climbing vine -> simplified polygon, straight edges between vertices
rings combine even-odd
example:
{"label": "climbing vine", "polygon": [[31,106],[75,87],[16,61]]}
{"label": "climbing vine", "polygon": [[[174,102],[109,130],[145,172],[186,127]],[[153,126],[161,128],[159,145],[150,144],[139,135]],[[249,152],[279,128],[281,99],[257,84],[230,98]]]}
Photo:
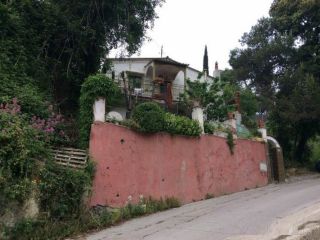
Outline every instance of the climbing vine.
{"label": "climbing vine", "polygon": [[235,145],[232,132],[229,130],[227,133],[227,144],[229,147],[230,151],[233,156],[234,153],[234,149]]}

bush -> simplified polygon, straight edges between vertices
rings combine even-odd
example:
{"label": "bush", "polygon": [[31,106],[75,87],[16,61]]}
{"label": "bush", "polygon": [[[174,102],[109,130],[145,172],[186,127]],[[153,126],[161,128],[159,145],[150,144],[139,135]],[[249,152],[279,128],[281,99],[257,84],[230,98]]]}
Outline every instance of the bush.
{"label": "bush", "polygon": [[23,202],[32,188],[32,181],[36,178],[39,167],[39,160],[43,160],[48,157],[47,149],[45,143],[43,142],[41,133],[29,126],[22,116],[7,112],[2,111],[0,110],[0,187],[0,205],[5,203],[1,201],[12,200]]}
{"label": "bush", "polygon": [[176,134],[190,136],[199,136],[201,133],[201,127],[200,127],[198,122],[183,116],[178,116],[170,113],[166,113],[165,115],[165,119],[164,130],[169,133],[172,134]]}
{"label": "bush", "polygon": [[[41,219],[23,219],[16,223],[14,227],[5,229],[4,239],[29,240],[33,239],[42,240],[61,239],[89,231],[93,229],[100,229],[111,226],[125,220],[156,212],[178,207],[180,206],[180,201],[173,197],[165,198],[166,199],[155,200],[151,198],[142,201],[140,204],[136,205],[129,204],[122,208],[110,211],[105,208],[100,209],[100,208],[82,212],[80,216],[76,218],[59,220],[47,218]],[[0,237],[1,235],[1,227],[0,229]]]}
{"label": "bush", "polygon": [[30,118],[33,116],[38,116],[42,118],[48,117],[48,106],[47,99],[44,93],[41,92],[38,88],[31,84],[15,86],[11,83],[11,86],[7,86],[2,84],[0,90],[0,104],[10,103],[12,99],[15,98],[19,99],[19,102],[21,106],[21,111],[25,114]]}
{"label": "bush", "polygon": [[208,122],[204,122],[204,132],[208,134],[214,134],[214,132],[216,129],[216,127],[212,124]]}
{"label": "bush", "polygon": [[134,108],[132,115],[132,119],[136,122],[139,127],[139,130],[143,132],[149,133],[153,133],[163,131],[164,127],[164,112],[158,104],[151,102],[147,102],[145,103],[139,104],[138,106]]}
{"label": "bush", "polygon": [[125,119],[127,120],[120,121],[119,124],[128,128],[135,130],[139,130],[139,126],[134,120],[130,119]]}
{"label": "bush", "polygon": [[82,207],[83,207],[82,203],[83,195],[86,189],[91,183],[91,174],[89,174],[85,171],[79,170],[75,170],[64,168],[52,163],[47,165],[40,173],[40,182],[39,186],[40,192],[40,202],[41,210],[49,213],[51,218],[55,219],[59,219],[77,217],[80,213]]}
{"label": "bush", "polygon": [[162,211],[173,208],[177,208],[177,207],[181,206],[181,204],[178,199],[177,199],[173,197],[162,199],[161,197],[160,200],[157,200],[150,198],[145,201],[146,208],[146,212],[148,213],[152,213],[160,211]]}

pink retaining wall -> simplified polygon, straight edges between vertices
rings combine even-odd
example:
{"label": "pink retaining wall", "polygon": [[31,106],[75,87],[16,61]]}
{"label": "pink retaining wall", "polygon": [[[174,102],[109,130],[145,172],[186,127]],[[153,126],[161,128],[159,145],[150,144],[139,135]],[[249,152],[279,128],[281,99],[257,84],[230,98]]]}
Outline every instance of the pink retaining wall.
{"label": "pink retaining wall", "polygon": [[106,123],[92,124],[90,144],[90,153],[96,164],[96,173],[93,185],[93,190],[90,205],[106,205],[116,207],[125,205],[130,195],[133,202],[138,202],[140,194],[146,197],[151,196],[156,199],[163,197],[177,197],[183,204],[203,199],[207,193],[217,196],[266,185],[268,181],[267,174],[260,171],[260,162],[266,162],[265,147],[264,143],[247,140],[235,140],[236,145],[234,155],[231,154],[225,138],[207,135],[197,138],[178,136],[173,136],[163,133],[148,135],[137,133],[126,128]]}

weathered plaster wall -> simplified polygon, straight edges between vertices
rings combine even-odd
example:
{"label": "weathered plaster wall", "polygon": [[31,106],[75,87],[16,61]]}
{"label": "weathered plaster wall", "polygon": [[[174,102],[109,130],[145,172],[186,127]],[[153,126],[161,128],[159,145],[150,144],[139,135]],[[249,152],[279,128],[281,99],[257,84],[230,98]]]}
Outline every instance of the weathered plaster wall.
{"label": "weathered plaster wall", "polygon": [[173,136],[163,133],[148,135],[140,134],[123,127],[105,123],[92,125],[90,144],[90,154],[97,164],[96,174],[93,185],[93,191],[90,205],[97,205],[122,206],[128,201],[128,196],[132,196],[133,201],[137,202],[140,196],[157,198],[174,196],[185,203],[203,199],[208,192],[216,196],[266,185],[268,176],[260,171],[260,163],[266,161],[264,143],[246,140],[236,140],[235,154],[231,155],[225,138],[205,135],[199,138],[194,138],[179,136]]}

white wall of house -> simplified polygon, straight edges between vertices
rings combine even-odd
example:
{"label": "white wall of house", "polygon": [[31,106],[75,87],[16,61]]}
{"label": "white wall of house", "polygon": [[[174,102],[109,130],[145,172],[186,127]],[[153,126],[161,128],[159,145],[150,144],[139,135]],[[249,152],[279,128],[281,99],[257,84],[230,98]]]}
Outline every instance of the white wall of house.
{"label": "white wall of house", "polygon": [[180,71],[177,75],[174,81],[173,82],[172,86],[173,100],[177,101],[179,99],[180,93],[181,95],[184,91],[185,77],[185,73],[182,71]]}
{"label": "white wall of house", "polygon": [[145,67],[148,63],[150,61],[146,60],[113,60],[113,65],[112,69],[115,73],[116,78],[119,74],[120,76],[121,72],[126,71],[136,72],[145,74],[146,70]]}
{"label": "white wall of house", "polygon": [[[120,73],[124,71],[128,71],[140,73],[145,74],[142,82],[142,87],[144,90],[143,96],[144,95],[149,98],[152,94],[152,84],[151,80],[146,75],[148,68],[153,65],[146,65],[153,59],[143,58],[140,59],[135,58],[131,59],[126,59],[122,60],[112,59],[112,71],[114,71],[115,76],[115,80],[119,81],[119,84],[122,84]],[[184,93],[185,83],[185,79],[189,79],[192,81],[197,81],[198,77],[201,72],[187,66],[185,71],[180,71],[177,75],[172,85],[173,91],[173,100],[177,101],[179,97],[180,93]],[[207,76],[206,82],[212,83],[214,79],[210,76]],[[201,83],[205,81],[205,76],[203,75],[200,79]],[[111,72],[107,74],[111,77]]]}

